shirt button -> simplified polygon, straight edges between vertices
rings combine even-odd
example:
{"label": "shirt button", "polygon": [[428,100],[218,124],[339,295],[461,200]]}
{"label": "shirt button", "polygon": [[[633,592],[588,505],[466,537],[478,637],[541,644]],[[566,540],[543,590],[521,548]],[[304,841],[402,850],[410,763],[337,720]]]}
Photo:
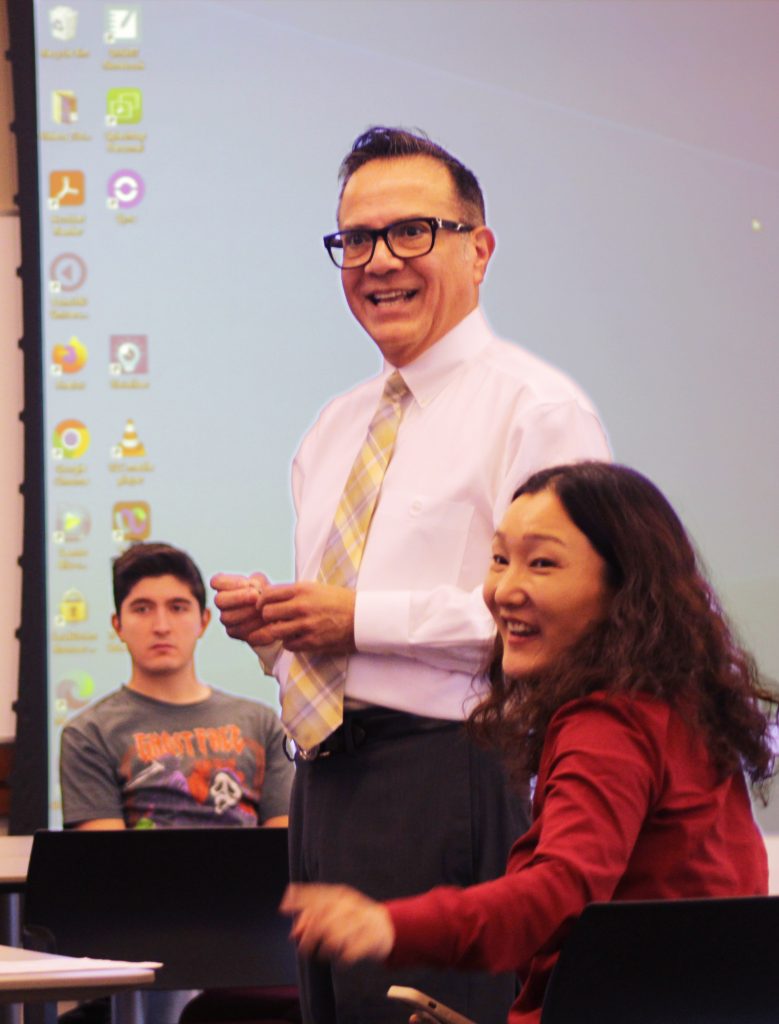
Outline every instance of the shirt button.
{"label": "shirt button", "polygon": [[420,499],[415,499],[411,504],[409,508],[410,515],[414,516],[418,516],[422,512],[423,508],[423,503]]}

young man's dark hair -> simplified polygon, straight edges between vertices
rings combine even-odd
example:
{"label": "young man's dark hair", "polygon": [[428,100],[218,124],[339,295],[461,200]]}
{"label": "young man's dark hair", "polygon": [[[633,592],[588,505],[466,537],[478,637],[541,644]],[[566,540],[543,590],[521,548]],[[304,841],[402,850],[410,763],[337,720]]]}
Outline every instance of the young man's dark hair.
{"label": "young man's dark hair", "polygon": [[457,194],[464,207],[463,215],[479,224],[485,224],[485,204],[481,188],[475,174],[442,147],[434,142],[423,132],[415,133],[399,128],[380,126],[373,126],[355,139],[351,150],[343,160],[339,170],[339,179],[341,183],[341,193],[352,175],[365,164],[373,160],[423,156],[430,157],[445,165],[449,171]]}
{"label": "young man's dark hair", "polygon": [[204,583],[200,571],[190,556],[182,550],[165,543],[136,543],[129,548],[113,562],[113,591],[116,614],[121,616],[121,605],[133,587],[142,579],[167,575],[173,576],[188,585],[203,612],[206,607],[206,596]]}

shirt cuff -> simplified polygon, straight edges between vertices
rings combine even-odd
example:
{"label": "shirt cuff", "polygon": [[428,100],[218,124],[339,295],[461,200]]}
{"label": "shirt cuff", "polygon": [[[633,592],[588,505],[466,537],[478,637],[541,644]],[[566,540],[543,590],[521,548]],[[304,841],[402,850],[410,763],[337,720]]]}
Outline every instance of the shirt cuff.
{"label": "shirt cuff", "polygon": [[391,917],[395,935],[393,948],[385,962],[385,966],[390,968],[434,964],[439,958],[444,962],[448,936],[439,916],[435,913],[425,912],[422,908],[429,902],[424,897],[410,897],[388,901],[385,905]]}
{"label": "shirt cuff", "polygon": [[398,649],[408,649],[409,642],[410,594],[405,591],[363,591],[357,590],[354,617],[354,631],[355,645],[358,652],[369,654],[389,654],[398,653]]}
{"label": "shirt cuff", "polygon": [[278,640],[270,644],[261,646],[255,646],[252,648],[257,655],[265,675],[272,676],[274,667],[283,645],[281,641]]}

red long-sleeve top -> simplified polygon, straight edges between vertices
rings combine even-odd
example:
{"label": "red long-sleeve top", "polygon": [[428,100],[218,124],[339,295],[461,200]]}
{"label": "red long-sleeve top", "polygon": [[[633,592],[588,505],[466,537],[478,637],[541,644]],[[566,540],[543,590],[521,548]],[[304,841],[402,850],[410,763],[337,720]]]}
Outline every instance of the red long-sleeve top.
{"label": "red long-sleeve top", "polygon": [[523,988],[509,1015],[509,1024],[535,1024],[539,1021],[545,987],[567,933],[586,905],[592,901],[756,895],[767,893],[768,875],[765,847],[753,818],[746,784],[740,772],[719,781],[700,737],[664,702],[648,697],[609,696],[599,693],[567,703],[552,718],[544,744],[533,803],[534,825],[513,847],[503,878],[466,889],[443,886],[423,895],[388,902],[397,937],[386,966],[429,965],[518,972]]}

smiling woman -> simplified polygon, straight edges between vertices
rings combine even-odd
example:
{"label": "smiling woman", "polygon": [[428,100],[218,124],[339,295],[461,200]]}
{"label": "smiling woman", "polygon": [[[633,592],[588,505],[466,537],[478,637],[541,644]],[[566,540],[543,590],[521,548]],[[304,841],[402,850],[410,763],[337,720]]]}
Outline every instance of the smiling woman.
{"label": "smiling woman", "polygon": [[484,598],[496,622],[503,649],[502,662],[503,672],[513,677],[542,670],[606,616],[612,595],[606,564],[585,535],[572,522],[554,491],[545,490],[535,494],[528,493],[514,501],[494,539],[491,565],[484,587]]}
{"label": "smiling woman", "polygon": [[752,816],[745,773],[760,792],[774,770],[768,730],[777,717],[777,697],[760,687],[753,661],[737,644],[700,569],[693,548],[675,512],[655,486],[631,469],[600,463],[582,463],[538,472],[517,492],[497,532],[484,592],[499,631],[491,692],[471,718],[476,736],[501,748],[517,782],[536,775],[532,828],[514,845],[504,878],[466,889],[440,887],[422,895],[379,904],[346,887],[294,886],[284,902],[302,951],[349,962],[373,958],[392,968],[422,965],[518,972],[523,988],[508,1017],[512,1024],[538,1024],[547,980],[570,928],[588,903],[595,901],[757,895],[767,892],[767,854]]}
{"label": "smiling woman", "polygon": [[[515,561],[535,562],[518,594],[507,592],[498,535],[493,562],[485,584],[485,597],[498,624],[499,642],[491,694],[473,716],[477,732],[504,746],[509,763],[520,776],[537,772],[547,724],[563,703],[596,691],[649,695],[667,702],[695,724],[718,771],[733,772],[743,766],[758,788],[771,772],[772,757],[761,700],[773,703],[775,697],[761,688],[753,659],[739,647],[699,564],[695,550],[674,510],[657,488],[641,475],[625,467],[585,463],[538,472],[518,490],[501,526],[512,542]],[[514,663],[515,638],[508,635],[511,618],[540,625],[535,644],[539,660]],[[531,535],[546,532],[548,540]]]}

